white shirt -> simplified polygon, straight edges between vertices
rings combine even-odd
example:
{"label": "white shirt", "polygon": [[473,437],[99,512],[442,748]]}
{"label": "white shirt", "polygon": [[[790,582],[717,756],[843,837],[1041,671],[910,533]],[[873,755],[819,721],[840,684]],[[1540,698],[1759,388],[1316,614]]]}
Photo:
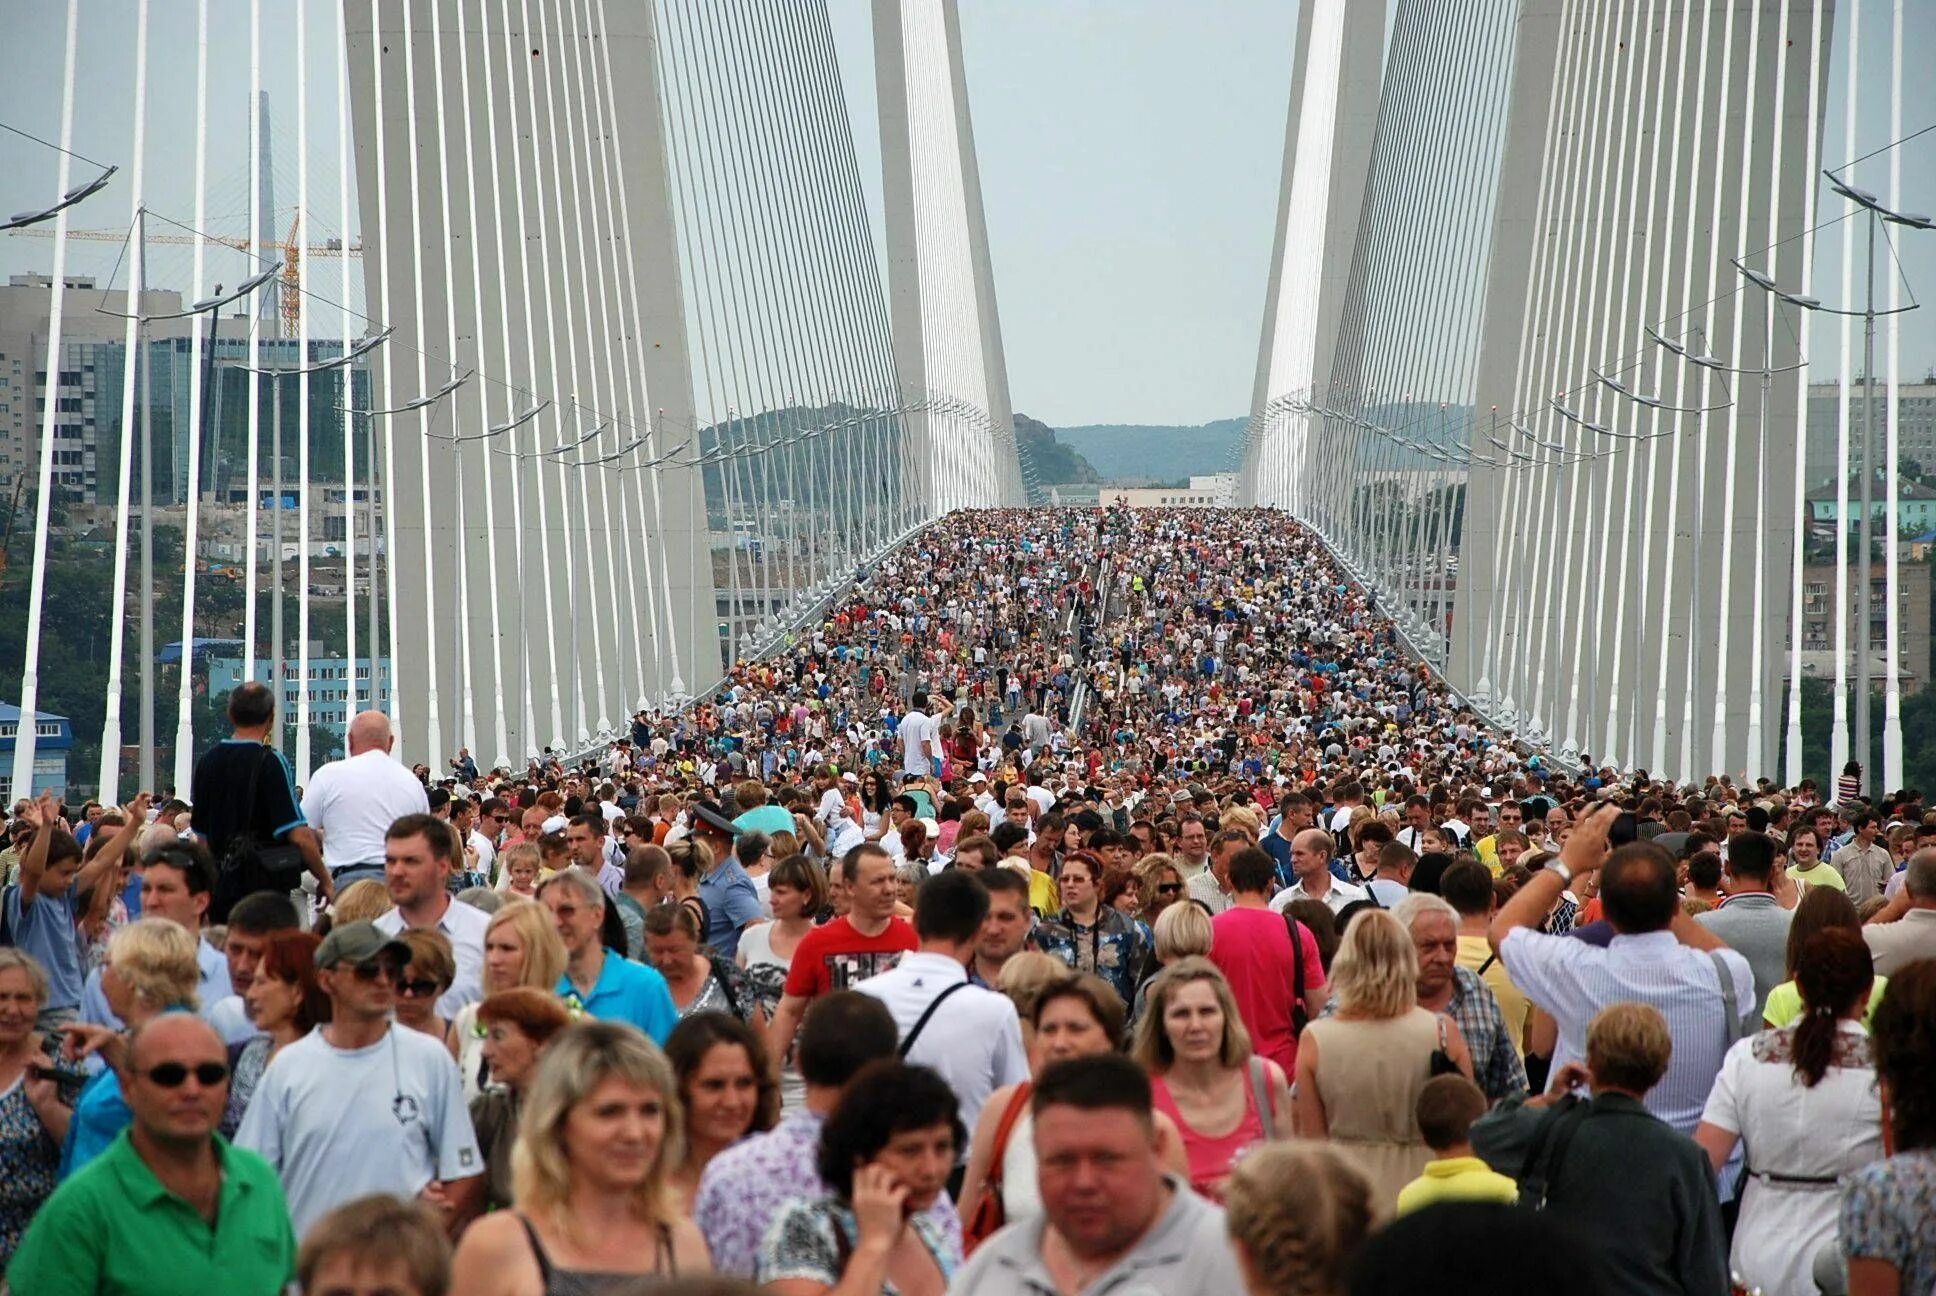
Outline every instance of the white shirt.
{"label": "white shirt", "polygon": [[1333,877],[1326,894],[1321,897],[1315,896],[1305,890],[1302,881],[1298,881],[1272,898],[1268,905],[1272,910],[1281,914],[1291,904],[1299,900],[1316,899],[1335,914],[1348,904],[1369,899],[1369,892],[1364,888],[1342,882]]}
{"label": "white shirt", "polygon": [[326,764],[315,771],[305,790],[301,807],[306,822],[322,836],[324,863],[331,873],[356,864],[382,864],[385,858],[385,834],[395,820],[409,814],[428,813],[427,791],[414,775],[384,751],[373,750]]}
{"label": "white shirt", "polygon": [[[906,1060],[932,1068],[948,1082],[960,1101],[962,1122],[972,1130],[989,1095],[999,1087],[1030,1078],[1016,1008],[1006,995],[972,985],[951,993],[930,1018]],[[853,988],[879,1000],[890,1010],[903,1040],[934,1001],[949,986],[967,981],[966,967],[956,959],[937,953],[907,953],[892,970],[860,981]]]}
{"label": "white shirt", "polygon": [[471,832],[468,845],[477,855],[477,870],[488,878],[493,872],[497,846],[481,831],[474,828]]}
{"label": "white shirt", "polygon": [[433,1179],[456,1181],[485,1171],[455,1063],[440,1040],[393,1024],[382,1039],[362,1049],[340,1050],[326,1043],[321,1026],[283,1050],[262,1075],[234,1143],[266,1158],[280,1176],[295,1230],[300,1235],[328,1211],[351,1200],[379,1192],[411,1200]]}
{"label": "white shirt", "polygon": [[[1692,1135],[1729,1046],[1720,981],[1710,953],[1683,945],[1668,931],[1616,936],[1605,949],[1568,936],[1547,935],[1528,928],[1514,928],[1498,950],[1512,981],[1529,999],[1555,1017],[1559,1031],[1552,1069],[1585,1059],[1587,1024],[1600,1009],[1628,999],[1652,1005],[1665,1016],[1674,1046],[1667,1073],[1646,1097],[1647,1109],[1682,1133]],[[1716,951],[1734,978],[1737,1010],[1745,1022],[1754,1015],[1756,1001],[1753,974],[1744,956],[1725,948]]]}
{"label": "white shirt", "polygon": [[935,731],[935,720],[926,713],[916,710],[908,713],[898,726],[898,734],[903,746],[903,772],[927,776],[933,772],[928,751]]}
{"label": "white shirt", "polygon": [[[451,988],[438,1000],[438,1011],[445,1018],[453,1018],[464,1005],[482,998],[483,946],[491,915],[466,903],[451,899],[435,929],[450,939],[455,959],[456,975]],[[401,910],[393,907],[373,921],[379,930],[390,936],[400,935],[405,925]]]}
{"label": "white shirt", "polygon": [[[1805,1086],[1775,1031],[1740,1039],[1727,1053],[1700,1119],[1742,1137],[1751,1176],[1744,1180],[1740,1219],[1729,1264],[1749,1288],[1773,1292],[1804,1292],[1813,1288],[1813,1261],[1819,1249],[1836,1239],[1839,1193],[1812,1185],[1787,1185],[1758,1176],[1771,1175],[1812,1178],[1843,1176],[1881,1158],[1881,1107],[1871,1067],[1830,1065],[1817,1085]],[[1866,1031],[1858,1022],[1838,1022],[1839,1044],[1844,1050],[1866,1052]]]}

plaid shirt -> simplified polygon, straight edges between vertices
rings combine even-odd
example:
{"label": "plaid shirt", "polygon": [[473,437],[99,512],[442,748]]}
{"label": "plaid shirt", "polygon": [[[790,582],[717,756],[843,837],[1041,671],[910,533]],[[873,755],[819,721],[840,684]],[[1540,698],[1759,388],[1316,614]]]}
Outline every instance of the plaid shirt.
{"label": "plaid shirt", "polygon": [[1457,1024],[1471,1053],[1475,1081],[1491,1101],[1525,1093],[1529,1085],[1522,1061],[1514,1046],[1496,997],[1474,970],[1455,965],[1452,998],[1443,1012]]}

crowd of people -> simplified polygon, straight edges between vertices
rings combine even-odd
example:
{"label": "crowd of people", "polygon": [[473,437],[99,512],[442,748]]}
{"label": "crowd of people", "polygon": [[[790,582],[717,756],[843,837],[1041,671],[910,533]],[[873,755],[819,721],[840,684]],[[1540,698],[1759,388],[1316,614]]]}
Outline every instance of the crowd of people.
{"label": "crowd of people", "polygon": [[0,907],[0,1267],[19,1296],[244,1293],[567,1296],[584,1293],[1342,1296],[1346,1293],[1928,1293],[1936,1283],[1936,823],[1914,790],[1867,791],[1853,768],[1829,791],[1716,776],[1692,787],[1602,767],[1562,768],[1486,729],[1403,643],[1310,531],[1271,511],[1114,509],[952,514],[867,572],[821,624],[679,711],[645,713],[595,758],[484,770],[462,749],[439,771],[402,765],[381,712],[353,718],[344,755],[298,786],[273,746],[275,697],[256,683],[229,695],[232,735],[202,756],[192,786],[109,807],[44,795],[10,806]]}

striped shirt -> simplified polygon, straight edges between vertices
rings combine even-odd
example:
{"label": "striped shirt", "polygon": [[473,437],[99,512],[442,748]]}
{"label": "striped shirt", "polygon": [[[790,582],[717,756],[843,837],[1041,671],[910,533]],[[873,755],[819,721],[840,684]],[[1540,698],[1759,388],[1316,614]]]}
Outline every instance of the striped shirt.
{"label": "striped shirt", "polygon": [[[1585,1058],[1587,1026],[1598,1010],[1618,1002],[1639,1001],[1655,1007],[1664,1015],[1674,1045],[1666,1075],[1645,1098],[1648,1109],[1676,1130],[1690,1135],[1699,1121],[1730,1041],[1715,962],[1706,951],[1682,945],[1670,931],[1616,936],[1605,949],[1568,937],[1546,935],[1528,928],[1515,928],[1500,945],[1500,954],[1514,983],[1535,1003],[1555,1017],[1559,1030],[1552,1070]],[[1756,1000],[1753,975],[1746,959],[1731,949],[1715,951],[1734,977],[1736,1006],[1745,1024],[1734,1035],[1752,1031]]]}

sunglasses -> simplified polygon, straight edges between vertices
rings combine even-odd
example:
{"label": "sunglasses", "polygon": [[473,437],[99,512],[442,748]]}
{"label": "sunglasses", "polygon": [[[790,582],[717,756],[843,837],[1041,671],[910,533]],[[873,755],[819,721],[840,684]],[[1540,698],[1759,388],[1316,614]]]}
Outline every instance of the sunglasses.
{"label": "sunglasses", "polygon": [[427,978],[416,978],[418,979],[399,980],[396,987],[399,995],[414,997],[428,997],[437,993],[439,984],[433,979]]}
{"label": "sunglasses", "polygon": [[1183,885],[1179,883],[1161,883],[1156,888],[1157,894],[1175,894],[1180,893],[1183,889]]}
{"label": "sunglasses", "polygon": [[148,1081],[165,1088],[178,1088],[192,1075],[202,1087],[212,1087],[225,1081],[229,1075],[229,1069],[225,1063],[210,1061],[197,1064],[193,1067],[177,1062],[160,1063],[145,1072]]}
{"label": "sunglasses", "polygon": [[386,978],[394,982],[401,979],[403,968],[398,964],[387,959],[355,964],[353,970],[356,980],[373,983]]}

